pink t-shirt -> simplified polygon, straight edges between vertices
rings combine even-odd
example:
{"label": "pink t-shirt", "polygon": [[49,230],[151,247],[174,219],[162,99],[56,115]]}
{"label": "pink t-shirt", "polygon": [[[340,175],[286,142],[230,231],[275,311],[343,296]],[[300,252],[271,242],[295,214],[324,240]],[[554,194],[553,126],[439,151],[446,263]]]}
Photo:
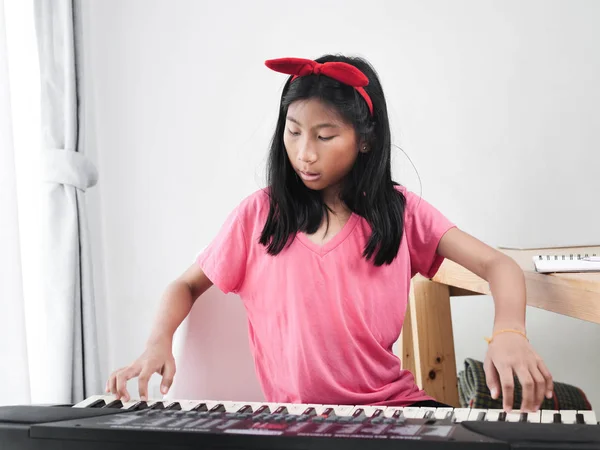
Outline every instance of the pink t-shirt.
{"label": "pink t-shirt", "polygon": [[353,214],[337,235],[321,246],[314,243],[303,233],[298,233],[292,244],[274,257],[258,241],[269,210],[268,194],[261,190],[246,198],[230,215],[213,241],[198,257],[198,261],[208,278],[222,291],[237,293],[242,299],[247,311],[250,343],[258,377],[267,401],[285,403],[349,404],[372,405],[404,405],[431,398],[416,386],[413,375],[401,367],[401,362],[391,349],[399,336],[406,312],[411,278],[417,273],[432,278],[444,259],[435,252],[441,237],[454,225],[426,201],[403,188],[398,188],[406,195],[405,232],[398,255],[392,264],[377,267],[361,255],[370,234],[370,227],[363,217]]}

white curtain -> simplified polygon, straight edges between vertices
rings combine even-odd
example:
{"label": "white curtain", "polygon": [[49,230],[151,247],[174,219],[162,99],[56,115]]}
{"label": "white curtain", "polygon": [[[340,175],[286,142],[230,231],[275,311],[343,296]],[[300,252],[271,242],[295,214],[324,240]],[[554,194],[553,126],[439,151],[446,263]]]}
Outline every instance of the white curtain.
{"label": "white curtain", "polygon": [[80,125],[81,98],[77,95],[84,81],[79,64],[80,22],[77,0],[34,0],[41,84],[41,128],[42,132],[41,173],[43,181],[41,204],[42,255],[41,260],[43,269],[41,282],[44,307],[47,317],[45,369],[43,375],[47,380],[48,389],[39,400],[43,402],[76,402],[92,394],[101,393],[103,384],[100,378],[94,291],[89,236],[86,218],[85,191],[96,184],[98,175],[95,167],[84,154],[81,144],[83,131]]}
{"label": "white curtain", "polygon": [[29,368],[27,356],[25,317],[25,306],[23,293],[20,240],[16,183],[16,166],[13,139],[13,126],[6,32],[4,8],[4,2],[0,0],[0,319],[0,404],[21,404],[30,402]]}

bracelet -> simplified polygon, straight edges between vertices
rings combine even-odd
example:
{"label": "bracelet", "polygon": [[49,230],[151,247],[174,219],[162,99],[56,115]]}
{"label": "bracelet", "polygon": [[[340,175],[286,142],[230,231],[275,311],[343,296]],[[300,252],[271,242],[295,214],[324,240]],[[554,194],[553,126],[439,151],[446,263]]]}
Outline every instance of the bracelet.
{"label": "bracelet", "polygon": [[502,329],[492,334],[494,335],[490,338],[488,337],[484,338],[489,345],[493,340],[495,336],[501,333],[508,332],[516,333],[521,335],[526,339],[529,341],[526,334],[523,332],[519,330],[513,329]]}

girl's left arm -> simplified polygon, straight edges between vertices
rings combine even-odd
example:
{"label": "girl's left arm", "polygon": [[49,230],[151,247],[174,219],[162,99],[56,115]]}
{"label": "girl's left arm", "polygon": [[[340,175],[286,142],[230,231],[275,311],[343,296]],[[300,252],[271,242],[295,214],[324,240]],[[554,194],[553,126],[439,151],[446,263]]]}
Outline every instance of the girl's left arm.
{"label": "girl's left arm", "polygon": [[501,387],[502,391],[504,409],[509,412],[513,407],[514,389],[513,374],[517,376],[523,389],[521,411],[537,411],[545,397],[551,398],[553,389],[552,377],[541,357],[536,353],[525,336],[512,332],[499,332],[503,330],[516,330],[526,334],[525,312],[526,308],[526,291],[523,271],[513,259],[462,231],[457,228],[453,228],[444,234],[438,246],[438,254],[459,264],[487,281],[490,287],[495,307],[492,341],[489,345],[484,364],[487,385],[491,392],[493,398],[498,398]]}

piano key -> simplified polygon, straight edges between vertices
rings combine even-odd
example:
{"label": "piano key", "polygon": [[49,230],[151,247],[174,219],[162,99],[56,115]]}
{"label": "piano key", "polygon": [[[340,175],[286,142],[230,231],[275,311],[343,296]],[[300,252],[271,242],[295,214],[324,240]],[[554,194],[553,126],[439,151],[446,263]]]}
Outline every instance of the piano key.
{"label": "piano key", "polygon": [[403,407],[386,407],[383,414],[385,418],[390,418],[394,417],[395,413],[399,410],[402,414],[404,409]]}
{"label": "piano key", "polygon": [[423,418],[424,414],[425,414],[426,410],[419,407],[405,407],[403,411],[403,413],[404,417],[408,419],[413,418]]}
{"label": "piano key", "polygon": [[559,412],[556,410],[542,410],[541,413],[541,423],[554,423],[554,414]]}
{"label": "piano key", "polygon": [[521,412],[517,410],[514,410],[506,414],[506,422],[519,422],[521,418]]}
{"label": "piano key", "polygon": [[108,395],[93,395],[72,406],[78,408],[97,407],[101,406],[91,406],[94,405],[100,405],[100,402],[104,402],[105,404],[114,400],[116,396]]}
{"label": "piano key", "polygon": [[161,410],[165,409],[165,403],[162,401],[157,401],[155,402],[149,406],[149,409],[152,410]]}
{"label": "piano key", "polygon": [[469,413],[468,418],[465,420],[472,421],[481,421],[485,419],[485,414],[487,413],[487,409],[473,408],[472,408]]}
{"label": "piano key", "polygon": [[469,409],[471,408],[455,408],[454,413],[454,422],[460,423],[460,422],[468,420],[469,415],[471,410]]}
{"label": "piano key", "polygon": [[315,416],[317,413],[316,409],[312,406],[308,406],[307,404],[307,407],[302,413],[303,416]]}
{"label": "piano key", "polygon": [[334,407],[334,408],[336,415],[340,417],[344,417],[351,416],[352,412],[355,408],[355,406],[353,405],[338,405]]}
{"label": "piano key", "polygon": [[139,411],[144,410],[148,408],[148,403],[145,401],[136,401],[135,404],[130,407],[129,410],[135,411]]}
{"label": "piano key", "polygon": [[306,404],[290,404],[286,407],[288,408],[288,412],[290,415],[294,415],[298,416],[303,414],[303,412],[310,407]]}
{"label": "piano key", "polygon": [[599,424],[597,419],[594,411],[588,410],[581,410],[577,412],[581,414],[582,414],[584,419],[585,424],[595,425]]}
{"label": "piano key", "polygon": [[576,413],[576,423],[579,424],[585,424],[584,418],[583,414],[580,413]]}
{"label": "piano key", "polygon": [[486,415],[485,420],[488,421],[492,422],[496,422],[500,421],[500,416],[502,412],[505,412],[501,409],[488,409],[486,413]]}
{"label": "piano key", "polygon": [[527,423],[528,421],[528,413],[526,412],[521,412],[519,418],[519,422],[523,423]]}
{"label": "piano key", "polygon": [[576,413],[578,413],[574,410],[560,410],[561,417],[562,423],[567,424],[574,424],[576,421]]}
{"label": "piano key", "polygon": [[553,414],[553,423],[562,423],[561,414],[557,412]]}
{"label": "piano key", "polygon": [[288,414],[288,410],[287,406],[283,405],[279,405],[273,412],[273,414]]}
{"label": "piano key", "polygon": [[224,407],[223,403],[217,403],[216,405],[212,406],[209,410],[210,413],[218,413],[225,412],[225,405]]}
{"label": "piano key", "polygon": [[332,408],[336,405],[327,404],[329,405],[312,404],[307,405],[314,408],[315,408],[317,415],[321,415],[327,408]]}
{"label": "piano key", "polygon": [[165,409],[168,410],[177,411],[182,409],[181,406],[182,405],[178,402],[176,401],[168,404]]}
{"label": "piano key", "polygon": [[115,409],[119,409],[122,408],[123,404],[121,400],[113,400],[105,405],[103,408]]}
{"label": "piano key", "polygon": [[434,407],[420,407],[420,411],[419,415],[421,415],[421,418],[427,419],[431,419],[435,417],[434,416],[436,408]]}
{"label": "piano key", "polygon": [[438,420],[447,420],[452,418],[448,417],[448,413],[453,413],[453,408],[436,408],[436,410],[434,414],[434,418]]}
{"label": "piano key", "polygon": [[541,411],[539,410],[536,412],[531,412],[527,413],[527,422],[532,423],[540,423],[541,421]]}

